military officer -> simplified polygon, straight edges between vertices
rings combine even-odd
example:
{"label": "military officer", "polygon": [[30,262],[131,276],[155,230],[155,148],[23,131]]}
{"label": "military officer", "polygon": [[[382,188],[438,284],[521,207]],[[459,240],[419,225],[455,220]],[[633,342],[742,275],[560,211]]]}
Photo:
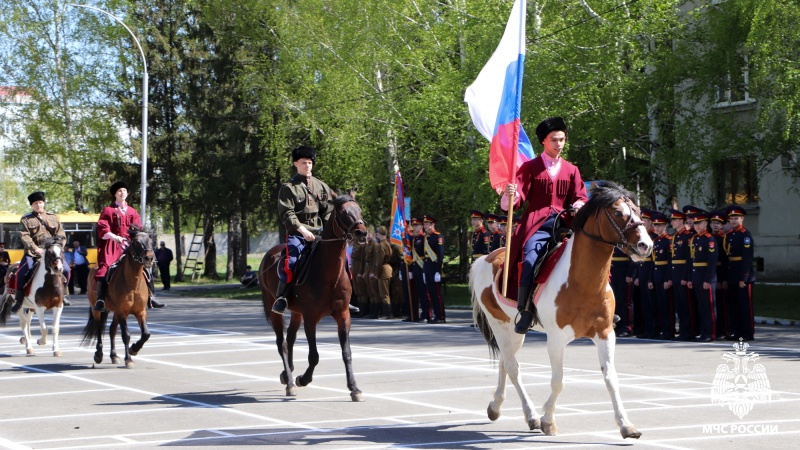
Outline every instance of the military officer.
{"label": "military officer", "polygon": [[[692,333],[696,338],[700,333],[700,323],[698,319],[698,301],[694,289],[688,289],[689,302],[691,306],[691,313]],[[683,213],[686,215],[686,221],[685,226],[691,234],[689,244],[691,249],[692,238],[697,234],[693,225],[693,220],[691,216],[696,213],[704,210],[694,205],[687,205],[682,208]],[[691,272],[690,267],[688,272]]]}
{"label": "military officer", "polygon": [[618,337],[628,337],[632,336],[633,307],[631,294],[633,278],[636,268],[636,266],[627,254],[623,252],[616,246],[611,258],[610,279],[611,288],[614,293],[615,301],[615,313],[620,319],[616,325],[615,332]]}
{"label": "military officer", "polygon": [[363,275],[366,285],[369,299],[368,306],[363,317],[369,319],[377,319],[380,314],[380,296],[378,284],[375,274],[375,261],[377,241],[376,240],[376,234],[374,229],[370,229],[365,249],[364,268]]}
{"label": "military officer", "polygon": [[734,339],[754,340],[753,285],[755,281],[755,273],[753,266],[754,248],[755,244],[751,233],[744,228],[743,224],[746,211],[740,205],[730,205],[727,210],[728,220],[733,229],[725,235],[724,246],[728,261],[727,274],[727,283],[731,308]]}
{"label": "military officer", "polygon": [[412,222],[420,223],[419,218],[413,217],[408,223],[403,238],[403,245],[406,252],[404,255],[400,273],[404,299],[404,303],[409,315],[402,321],[407,322],[415,322],[420,317],[419,310],[419,304],[416,287],[417,280],[413,274],[414,259],[413,250],[413,238],[414,234]]}
{"label": "military officer", "polygon": [[391,300],[389,288],[392,275],[391,259],[392,257],[392,249],[387,237],[388,231],[384,225],[377,228],[376,237],[376,243],[373,248],[374,254],[372,259],[373,263],[373,270],[371,275],[377,289],[378,299],[378,304],[376,310],[378,313],[378,319],[384,320],[392,317]]}
{"label": "military officer", "polygon": [[501,243],[503,234],[499,226],[499,217],[497,214],[489,213],[486,216],[486,221],[488,229],[490,233],[490,247],[489,251],[491,252],[501,247]]}
{"label": "military officer", "polygon": [[711,228],[711,233],[715,239],[718,250],[719,249],[716,269],[717,275],[717,284],[715,301],[716,309],[716,340],[724,339],[732,335],[732,331],[728,321],[730,316],[727,295],[727,279],[726,270],[728,265],[727,256],[724,250],[724,241],[725,233],[723,230],[724,225],[727,220],[727,213],[723,210],[715,210],[710,212],[709,217],[709,225]]}
{"label": "military officer", "polygon": [[413,267],[412,277],[415,282],[418,301],[422,313],[416,319],[417,322],[425,320],[431,320],[431,309],[429,296],[424,275],[425,247],[426,236],[423,230],[423,222],[417,218],[412,218],[412,227],[413,233],[411,250],[412,252]]}
{"label": "military officer", "polygon": [[279,282],[276,292],[276,300],[272,308],[272,312],[283,315],[288,305],[286,297],[294,277],[293,270],[299,256],[307,243],[315,240],[314,231],[321,229],[333,211],[333,191],[326,183],[311,175],[316,158],[316,151],[311,147],[303,145],[292,150],[292,160],[297,172],[290,180],[282,185],[278,194],[278,215],[287,232],[287,246],[283,255],[283,262],[280,266],[279,275]]}
{"label": "military officer", "polygon": [[354,240],[351,256],[351,269],[353,289],[356,295],[357,305],[361,312],[353,315],[355,317],[361,317],[364,311],[368,311],[369,297],[366,288],[365,281],[363,277],[364,269],[364,262],[366,245],[356,240]]}
{"label": "military officer", "polygon": [[698,317],[700,336],[697,340],[701,342],[712,342],[715,338],[716,313],[715,300],[717,279],[716,274],[716,264],[718,257],[719,249],[714,238],[708,231],[708,213],[701,210],[692,214],[692,219],[696,234],[692,240],[691,251],[691,279],[687,286],[695,292],[698,305]]}
{"label": "military officer", "polygon": [[[634,314],[640,324],[641,332],[637,334],[637,338],[650,339],[654,339],[658,337],[657,324],[657,311],[655,301],[655,294],[653,290],[652,281],[654,267],[652,253],[651,257],[637,263],[637,271],[634,280],[634,286],[637,287],[639,292],[638,303],[634,303]],[[641,208],[641,217],[651,239],[654,240],[657,236],[653,229],[652,214],[655,212],[648,209]]]}
{"label": "military officer", "polygon": [[682,210],[670,209],[670,222],[676,232],[672,237],[670,266],[670,279],[667,286],[672,288],[673,304],[679,318],[679,340],[688,341],[694,339],[692,309],[687,285],[690,275],[687,262],[690,258],[689,242],[692,235],[685,227],[686,217]]}
{"label": "military officer", "polygon": [[500,231],[500,248],[506,248],[507,230],[507,226],[508,220],[507,215],[498,215],[498,228]]}
{"label": "military officer", "polygon": [[[61,223],[56,215],[45,211],[45,192],[37,191],[29,195],[28,200],[33,211],[22,216],[20,222],[20,238],[24,246],[25,252],[19,264],[17,275],[15,302],[11,309],[11,313],[17,313],[24,302],[24,285],[29,272],[44,252],[44,241],[52,237],[59,238],[63,246],[66,240],[66,235]],[[69,278],[70,269],[68,264],[63,264],[64,282]],[[68,305],[66,298],[64,304]]]}
{"label": "military officer", "polygon": [[443,236],[435,230],[436,219],[432,216],[427,214],[423,218],[423,226],[425,231],[424,248],[424,262],[423,266],[424,274],[424,278],[433,316],[427,323],[446,323],[445,311],[440,291],[441,277],[444,253]]}
{"label": "military officer", "polygon": [[471,238],[472,250],[472,260],[473,262],[480,257],[489,253],[490,241],[490,233],[484,228],[483,221],[485,216],[481,211],[475,210],[471,210],[470,214],[471,220],[471,224],[473,228],[473,233]]}
{"label": "military officer", "polygon": [[658,320],[657,324],[658,338],[662,340],[674,340],[675,326],[675,315],[672,298],[672,294],[669,286],[672,237],[666,232],[668,217],[662,213],[654,211],[651,215],[655,236],[652,256],[653,264],[653,275],[649,285],[654,295]]}

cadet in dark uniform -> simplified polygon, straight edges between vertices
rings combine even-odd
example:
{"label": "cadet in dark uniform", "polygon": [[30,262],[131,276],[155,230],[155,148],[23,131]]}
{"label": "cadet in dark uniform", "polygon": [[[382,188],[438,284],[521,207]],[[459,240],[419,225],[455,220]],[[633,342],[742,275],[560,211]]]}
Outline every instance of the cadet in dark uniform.
{"label": "cadet in dark uniform", "polygon": [[743,227],[745,209],[738,205],[730,205],[727,210],[729,223],[733,228],[727,233],[723,244],[727,255],[728,265],[727,272],[728,280],[727,284],[732,314],[732,321],[735,339],[753,340],[754,334],[753,285],[755,281],[755,273],[752,266],[754,253],[754,241],[750,232]]}
{"label": "cadet in dark uniform", "polygon": [[[691,308],[692,335],[696,337],[700,335],[700,323],[698,319],[699,315],[698,306],[698,301],[694,289],[688,289],[689,301]],[[693,220],[691,216],[696,213],[703,211],[699,207],[692,205],[687,205],[682,208],[683,213],[686,215],[686,228],[691,233],[691,237],[689,241],[690,247],[691,249],[692,238],[697,235],[693,225]],[[691,281],[691,277],[690,275],[689,281]]]}
{"label": "cadet in dark uniform", "polygon": [[442,266],[444,254],[443,236],[435,230],[436,218],[426,214],[423,218],[423,225],[425,230],[424,251],[424,278],[429,299],[433,318],[427,323],[445,323],[446,319],[444,306],[442,301],[440,289]]}
{"label": "cadet in dark uniform", "polygon": [[658,338],[662,340],[673,340],[675,331],[675,314],[672,299],[672,293],[669,287],[672,237],[666,232],[668,217],[660,212],[653,212],[651,216],[656,237],[653,241],[654,243],[652,256],[653,262],[652,291],[654,295],[657,314],[657,324]]}
{"label": "cadet in dark uniform", "polygon": [[499,216],[496,214],[490,213],[486,215],[486,221],[489,233],[490,233],[490,246],[489,251],[491,252],[501,247],[501,243],[503,234],[499,226]]}
{"label": "cadet in dark uniform", "polygon": [[615,313],[620,319],[616,325],[615,332],[618,337],[628,337],[632,336],[632,329],[633,309],[631,301],[631,289],[636,266],[630,258],[617,247],[615,246],[611,261],[610,276],[610,283],[615,299]]}
{"label": "cadet in dark uniform", "polygon": [[[45,192],[37,191],[27,197],[33,211],[21,217],[20,224],[20,238],[23,243],[25,251],[24,255],[20,262],[17,274],[17,289],[15,295],[15,303],[10,310],[15,314],[20,308],[24,300],[24,286],[27,274],[44,252],[44,243],[47,238],[56,237],[60,239],[62,246],[66,241],[65,232],[56,214],[45,212]],[[69,264],[63,264],[64,281],[68,280],[70,271]],[[65,298],[65,305],[68,304]]]}
{"label": "cadet in dark uniform", "polygon": [[9,267],[11,263],[9,253],[5,250],[5,246],[4,242],[0,242],[0,290],[4,289],[5,283],[5,278]]}
{"label": "cadet in dark uniform", "polygon": [[[657,324],[657,311],[655,301],[655,295],[652,281],[654,266],[652,253],[651,257],[637,263],[637,272],[634,281],[634,286],[638,287],[639,295],[639,304],[634,303],[634,312],[641,322],[640,326],[642,329],[640,334],[637,334],[637,338],[648,339],[657,339],[659,334]],[[655,240],[657,236],[653,229],[652,215],[654,211],[642,208],[641,215],[645,227],[651,239]]]}
{"label": "cadet in dark uniform", "polygon": [[408,223],[405,231],[403,235],[404,246],[409,252],[404,255],[400,273],[401,277],[404,300],[409,316],[402,321],[406,322],[415,322],[420,317],[419,310],[419,304],[416,286],[417,280],[413,274],[414,259],[413,252],[413,223],[421,223],[418,218],[412,217]]}
{"label": "cadet in dark uniform", "polygon": [[687,284],[690,276],[687,263],[690,258],[689,240],[693,235],[685,228],[686,216],[681,210],[670,209],[671,226],[677,231],[672,237],[672,243],[670,280],[668,284],[672,288],[673,304],[679,318],[679,340],[688,341],[694,339],[692,317],[692,311]]}
{"label": "cadet in dark uniform", "polygon": [[286,296],[293,280],[293,269],[299,256],[307,243],[316,240],[313,231],[320,230],[333,212],[332,193],[331,188],[321,180],[312,176],[312,171],[316,158],[316,151],[308,146],[299,146],[292,151],[292,161],[298,172],[289,181],[281,186],[278,196],[278,216],[287,231],[287,246],[283,255],[284,260],[279,271],[279,284],[276,291],[276,300],[271,311],[278,314],[283,314],[287,307]]}
{"label": "cadet in dark uniform", "polygon": [[498,229],[500,233],[500,240],[499,244],[500,248],[506,248],[507,232],[507,226],[508,220],[506,215],[498,215]]}
{"label": "cadet in dark uniform", "polygon": [[419,305],[421,309],[421,315],[417,317],[416,321],[431,320],[431,313],[430,302],[424,276],[425,246],[426,237],[423,231],[423,224],[418,218],[412,218],[412,227],[414,234],[412,238],[412,265],[413,271],[412,275],[415,283]]}
{"label": "cadet in dark uniform", "polygon": [[691,255],[691,263],[692,277],[687,287],[694,290],[698,305],[698,318],[700,333],[699,342],[712,342],[715,338],[716,313],[715,300],[717,279],[716,275],[716,264],[718,257],[719,249],[714,238],[707,230],[708,213],[701,211],[692,214],[693,224],[696,234],[692,240]]}
{"label": "cadet in dark uniform", "polygon": [[490,234],[483,226],[484,215],[481,211],[475,210],[470,211],[471,223],[474,231],[471,238],[472,250],[472,260],[473,262],[480,257],[489,253],[490,241]]}
{"label": "cadet in dark uniform", "polygon": [[727,297],[727,276],[726,272],[728,264],[727,256],[724,250],[724,241],[725,233],[722,228],[727,220],[727,214],[722,210],[710,211],[709,218],[709,224],[711,228],[711,233],[714,237],[717,245],[718,253],[717,265],[716,269],[717,275],[717,284],[715,301],[716,309],[716,340],[724,339],[732,335],[732,331],[729,322],[730,315]]}

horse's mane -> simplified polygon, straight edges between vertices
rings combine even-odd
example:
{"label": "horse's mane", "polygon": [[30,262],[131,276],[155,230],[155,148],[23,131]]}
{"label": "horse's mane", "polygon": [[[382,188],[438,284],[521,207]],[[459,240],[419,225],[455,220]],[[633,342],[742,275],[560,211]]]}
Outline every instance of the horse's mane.
{"label": "horse's mane", "polygon": [[43,247],[48,247],[52,245],[59,244],[60,246],[61,242],[61,238],[59,237],[47,237],[43,242]]}
{"label": "horse's mane", "polygon": [[334,206],[334,207],[338,207],[346,203],[351,201],[355,201],[353,198],[348,195],[346,195],[342,194],[335,197],[333,202]]}
{"label": "horse's mane", "polygon": [[589,217],[601,210],[614,204],[619,198],[624,197],[632,199],[634,203],[638,204],[638,202],[633,194],[622,187],[610,181],[602,181],[596,183],[590,191],[590,197],[587,203],[579,209],[573,221],[572,228],[575,231],[582,229]]}

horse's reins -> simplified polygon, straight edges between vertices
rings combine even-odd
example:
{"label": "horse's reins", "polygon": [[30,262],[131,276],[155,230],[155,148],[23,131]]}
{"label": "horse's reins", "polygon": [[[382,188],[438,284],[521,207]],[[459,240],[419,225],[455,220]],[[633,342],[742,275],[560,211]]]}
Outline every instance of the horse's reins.
{"label": "horse's reins", "polygon": [[130,249],[129,253],[130,253],[131,258],[139,264],[144,266],[145,262],[144,263],[145,256],[148,250],[147,251],[146,247],[141,255],[137,255],[135,250],[135,246],[133,245],[133,241],[130,241],[130,243],[128,247]]}
{"label": "horse's reins", "polygon": [[602,208],[608,220],[614,228],[618,235],[619,239],[617,242],[611,242],[606,240],[599,236],[592,235],[585,231],[583,227],[581,227],[581,232],[588,237],[593,240],[622,249],[629,242],[625,236],[625,233],[641,225],[645,225],[643,221],[634,221],[633,218],[634,206],[629,197],[621,197],[629,207],[631,211],[630,217],[624,229],[620,228],[613,219],[607,208]]}

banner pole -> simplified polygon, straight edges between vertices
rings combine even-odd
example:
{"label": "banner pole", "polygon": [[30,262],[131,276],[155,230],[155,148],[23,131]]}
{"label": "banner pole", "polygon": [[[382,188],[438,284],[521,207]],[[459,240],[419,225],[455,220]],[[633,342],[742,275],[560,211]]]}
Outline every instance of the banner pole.
{"label": "banner pole", "polygon": [[506,234],[507,232],[505,251],[504,272],[503,276],[502,295],[506,297],[510,259],[510,249],[512,236],[513,224],[514,198],[509,198],[509,204]]}

